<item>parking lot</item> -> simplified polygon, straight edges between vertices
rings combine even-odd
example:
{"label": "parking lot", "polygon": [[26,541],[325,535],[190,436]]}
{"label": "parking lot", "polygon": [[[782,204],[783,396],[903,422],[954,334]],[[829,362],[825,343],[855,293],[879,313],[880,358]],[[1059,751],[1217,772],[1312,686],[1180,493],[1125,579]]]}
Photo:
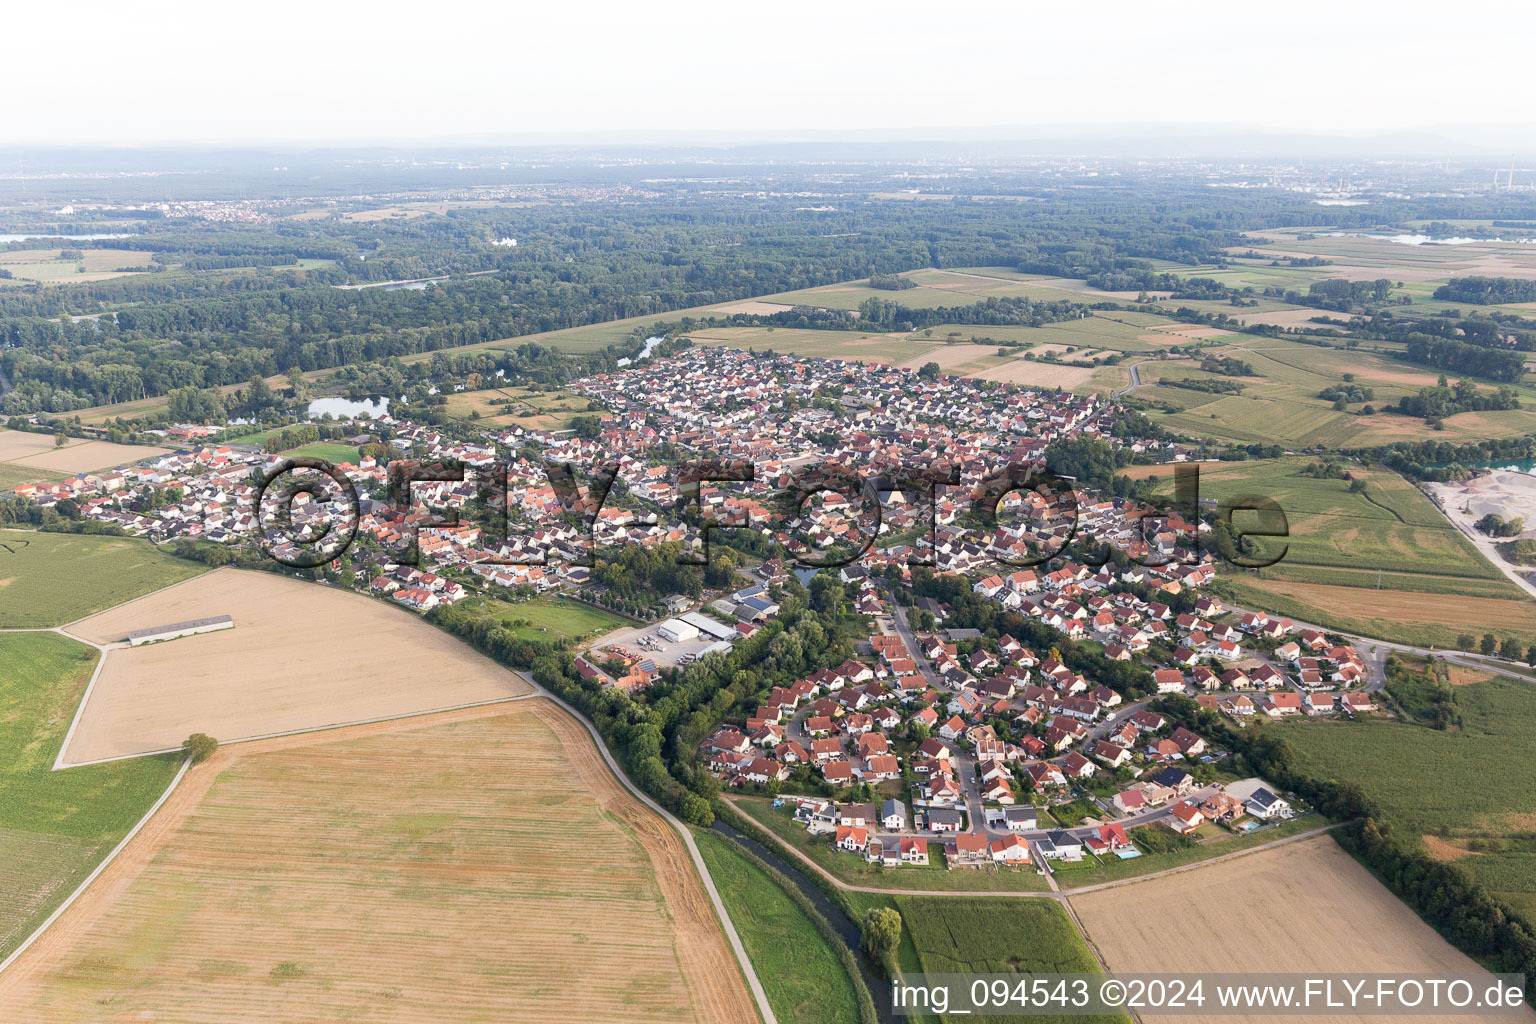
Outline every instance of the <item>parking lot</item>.
{"label": "parking lot", "polygon": [[658,623],[646,626],[615,631],[604,637],[601,646],[595,649],[598,655],[605,656],[615,652],[608,648],[623,648],[644,659],[650,659],[662,668],[674,667],[692,660],[715,641],[705,635],[691,640],[675,643],[663,639],[658,632]]}

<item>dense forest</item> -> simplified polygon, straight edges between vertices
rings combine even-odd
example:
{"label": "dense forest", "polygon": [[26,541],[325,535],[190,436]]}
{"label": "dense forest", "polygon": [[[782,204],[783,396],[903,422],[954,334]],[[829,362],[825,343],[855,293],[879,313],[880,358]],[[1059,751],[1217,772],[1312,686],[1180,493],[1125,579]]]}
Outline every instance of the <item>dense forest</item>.
{"label": "dense forest", "polygon": [[[152,252],[152,272],[61,286],[19,286],[0,290],[0,371],[12,386],[3,407],[6,414],[57,413],[194,389],[246,384],[251,378],[348,366],[536,333],[863,278],[888,287],[900,272],[922,267],[1013,266],[1021,270],[1083,277],[1108,273],[1143,273],[1152,259],[1188,265],[1222,259],[1246,219],[1238,203],[1214,204],[1208,196],[1161,196],[1154,206],[1143,190],[1126,185],[1025,208],[1016,203],[956,201],[941,208],[861,197],[835,207],[808,209],[789,199],[703,195],[687,190],[639,201],[456,210],[449,216],[354,221],[336,217],[249,225],[149,221],[137,235],[81,244]],[[924,325],[939,322],[1040,325],[1087,314],[1077,303],[992,300],[938,311],[910,308],[898,302],[868,302],[858,317],[842,314],[815,326]],[[356,286],[431,279],[419,289]],[[806,316],[798,310],[769,322],[797,327]]]}
{"label": "dense forest", "polygon": [[1536,281],[1503,277],[1470,276],[1463,278],[1454,278],[1434,291],[1433,297],[1438,300],[1447,300],[1481,305],[1494,304],[1536,302]]}
{"label": "dense forest", "polygon": [[[1371,209],[1327,208],[1277,190],[1220,194],[1163,171],[1128,168],[1113,180],[1016,169],[985,176],[942,203],[904,201],[879,190],[890,169],[852,166],[834,174],[784,167],[756,168],[740,181],[772,182],[774,188],[716,187],[715,178],[649,177],[638,167],[581,169],[567,188],[507,185],[534,198],[516,205],[446,205],[439,216],[384,215],[354,194],[323,209],[278,203],[249,223],[167,216],[156,204],[47,221],[49,230],[112,231],[112,236],[71,245],[149,253],[149,272],[62,284],[9,284],[0,291],[0,412],[65,414],[90,407],[174,394],[189,419],[234,409],[235,400],[207,393],[285,374],[386,364],[398,358],[629,317],[654,316],[751,297],[861,279],[890,294],[849,311],[796,308],[772,314],[736,313],[728,322],[743,325],[902,330],[942,323],[1039,326],[1088,315],[1088,303],[998,298],[934,308],[904,302],[910,269],[991,266],[1076,278],[1116,291],[1166,290],[1181,298],[1253,305],[1265,292],[1179,272],[1179,267],[1226,266],[1247,232],[1277,226],[1369,227],[1413,218],[1446,224],[1474,213],[1519,224],[1536,217],[1527,200],[1514,196],[1382,200]],[[1366,317],[1343,323],[1355,335],[1406,341],[1411,361],[1498,381],[1515,380],[1520,352],[1536,350],[1536,332],[1521,318],[1452,315],[1393,321],[1392,281],[1322,281],[1286,300]],[[1521,301],[1531,283],[1469,276],[1448,284],[1447,296],[1472,304]],[[44,214],[17,209],[0,226],[19,233],[44,225]],[[138,193],[130,181],[98,186],[118,199]],[[187,184],[222,197],[228,190],[194,174]],[[524,181],[532,171],[520,163],[497,172],[510,181]],[[365,179],[374,173],[359,165],[337,180]],[[1218,314],[1179,311],[1190,320],[1220,320]],[[37,245],[25,240],[0,244],[0,252]],[[830,197],[809,206],[806,193]],[[402,182],[425,172],[401,170]]]}

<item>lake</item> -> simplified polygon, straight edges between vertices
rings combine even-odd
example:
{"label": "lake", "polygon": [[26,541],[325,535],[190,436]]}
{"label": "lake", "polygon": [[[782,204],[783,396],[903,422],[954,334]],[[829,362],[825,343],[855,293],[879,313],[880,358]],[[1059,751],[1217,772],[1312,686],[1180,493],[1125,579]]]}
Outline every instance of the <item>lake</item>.
{"label": "lake", "polygon": [[375,418],[387,413],[389,404],[388,397],[381,397],[375,401],[353,401],[340,397],[327,397],[310,401],[306,411],[309,418],[314,419],[328,414],[335,418],[353,418],[365,415]]}
{"label": "lake", "polygon": [[653,336],[646,339],[642,351],[632,360],[626,357],[616,361],[616,366],[625,367],[632,363],[649,357],[657,345],[665,340],[665,336]]}

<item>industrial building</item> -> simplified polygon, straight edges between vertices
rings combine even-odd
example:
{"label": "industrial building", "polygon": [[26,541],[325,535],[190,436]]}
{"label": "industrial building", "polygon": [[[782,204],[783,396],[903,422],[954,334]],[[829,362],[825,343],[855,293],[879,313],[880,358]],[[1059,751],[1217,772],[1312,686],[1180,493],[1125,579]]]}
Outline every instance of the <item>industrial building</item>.
{"label": "industrial building", "polygon": [[198,634],[233,628],[234,624],[231,615],[227,615],[192,620],[132,631],[126,637],[131,646],[136,646]]}
{"label": "industrial building", "polygon": [[658,626],[657,631],[662,638],[672,643],[677,643],[695,640],[700,634],[699,628],[681,619],[673,618],[665,621]]}

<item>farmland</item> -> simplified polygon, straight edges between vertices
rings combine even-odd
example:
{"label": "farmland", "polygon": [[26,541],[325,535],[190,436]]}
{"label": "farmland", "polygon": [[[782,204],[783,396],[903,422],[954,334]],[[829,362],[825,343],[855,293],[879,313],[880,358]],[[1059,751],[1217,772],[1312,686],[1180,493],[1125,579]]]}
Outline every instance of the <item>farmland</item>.
{"label": "farmland", "polygon": [[509,386],[504,387],[454,393],[447,396],[446,410],[449,416],[461,419],[472,419],[485,426],[521,426],[526,429],[553,430],[567,429],[572,419],[588,411],[588,400],[559,389],[545,390]]}
{"label": "farmland", "polygon": [[[1099,965],[1063,907],[1053,900],[987,899],[950,899],[942,897],[902,895],[894,898],[906,931],[910,936],[923,972],[931,974],[956,973],[1099,973]],[[1120,1015],[1054,1017],[1047,1014],[992,1019],[1043,1021],[1055,1020],[1092,1021],[1124,1021]]]}
{"label": "farmland", "polygon": [[[928,343],[911,341],[906,333],[893,333],[754,327],[708,328],[690,337],[699,345],[722,345],[742,349],[765,350],[817,358],[831,358],[893,364],[912,358],[925,357],[943,347],[941,340]],[[995,350],[961,346],[959,350],[975,358],[991,354]]]}
{"label": "farmland", "polygon": [[[1536,641],[1536,606],[1521,598],[1485,598],[1465,596],[1456,585],[1433,589],[1420,587],[1423,577],[1397,578],[1403,589],[1370,589],[1375,580],[1374,573],[1359,586],[1342,586],[1281,580],[1234,578],[1227,586],[1239,602],[1352,633],[1396,642],[1453,649],[1463,635],[1479,638],[1486,632],[1493,632],[1497,638],[1515,637],[1527,645]],[[1383,577],[1387,586],[1395,585],[1392,577]]]}
{"label": "farmland", "polygon": [[23,484],[58,480],[64,478],[65,474],[38,469],[30,469],[22,465],[0,462],[0,492],[10,491]]}
{"label": "farmland", "polygon": [[[1200,497],[1226,499],[1246,494],[1272,497],[1285,512],[1290,532],[1283,542],[1289,551],[1276,569],[1302,566],[1359,571],[1411,569],[1414,574],[1501,581],[1501,574],[1475,550],[1413,485],[1391,471],[1349,466],[1349,475],[1364,481],[1364,492],[1351,492],[1351,480],[1312,477],[1304,472],[1321,460],[1290,458],[1200,465]],[[1171,488],[1171,470],[1160,470],[1166,474],[1164,488]],[[1240,516],[1239,526],[1253,522]],[[1263,539],[1265,545],[1280,543]]]}
{"label": "farmland", "polygon": [[168,449],[145,445],[130,445],[70,438],[61,446],[57,444],[54,435],[0,428],[0,470],[6,477],[0,480],[0,487],[13,487],[17,484],[34,480],[53,479],[62,474],[82,473],[126,465],[163,453]]}
{"label": "farmland", "polygon": [[858,1006],[854,990],[833,949],[799,907],[762,870],[715,833],[697,829],[693,834],[722,898],[765,989],[778,1020],[787,1024],[845,1024],[858,1021]]}
{"label": "farmland", "polygon": [[508,698],[530,691],[524,680],[422,622],[414,614],[362,596],[270,574],[224,568],[85,620],[72,627],[78,635],[99,643],[117,642],[131,630],[231,613],[235,628],[166,642],[111,650],[66,753],[70,764],[175,747],[191,732],[204,732],[226,741],[300,729],[311,729]]}
{"label": "farmland", "polygon": [[1093,301],[1077,291],[1040,283],[1035,279],[1021,276],[1011,279],[961,271],[926,269],[902,274],[916,283],[916,287],[897,292],[874,288],[865,280],[766,296],[763,300],[790,305],[809,305],[835,309],[857,309],[863,302],[872,297],[898,302],[911,308],[931,308],[970,305],[989,297],[1024,298],[1044,302],[1064,301],[1077,302]]}
{"label": "farmland", "polygon": [[0,269],[11,272],[12,280],[0,280],[0,286],[32,282],[51,284],[100,281],[130,273],[143,272],[149,269],[153,254],[144,251],[106,248],[91,248],[71,251],[79,253],[78,257],[64,258],[62,249],[0,250]]}
{"label": "farmland", "polygon": [[204,567],[163,554],[147,541],[139,539],[0,529],[0,628],[35,627],[59,625],[201,573]]}
{"label": "farmland", "polygon": [[1335,971],[1347,964],[1349,971],[1407,973],[1480,973],[1478,965],[1446,942],[1328,837],[1322,836],[1266,850],[1192,872],[1170,875],[1074,897],[1072,903],[1092,942],[1112,972],[1223,972],[1241,969],[1281,972]]}
{"label": "farmland", "polygon": [[[700,307],[664,314],[649,314],[593,324],[478,343],[453,349],[455,353],[481,350],[508,351],[530,342],[559,349],[563,353],[576,355],[599,351],[611,345],[625,343],[637,328],[648,328],[662,319],[672,320],[685,315],[707,315],[708,307]],[[433,353],[419,353],[401,358],[406,364],[429,361]]]}
{"label": "farmland", "polygon": [[204,1020],[211,999],[226,1020],[278,1020],[302,1008],[305,1019],[399,1021],[430,1019],[703,1021],[756,1019],[755,1010],[679,835],[621,788],[578,723],[546,701],[282,740],[221,753],[189,776],[141,839],[0,981],[0,998],[16,1018],[35,1022],[92,1020],[110,1002],[115,1017],[181,1021]]}
{"label": "farmland", "polygon": [[1304,770],[1319,777],[1354,780],[1404,839],[1432,837],[1460,853],[1456,861],[1500,896],[1529,906],[1536,898],[1536,849],[1532,843],[1531,793],[1536,790],[1536,766],[1514,752],[1525,749],[1536,727],[1536,692],[1529,683],[1500,677],[1455,688],[1455,699],[1462,727],[1445,731],[1372,717],[1350,722],[1285,722],[1274,726],[1295,752]]}
{"label": "farmland", "polygon": [[161,795],[175,772],[174,758],[155,758],[55,772],[50,768],[98,657],[94,650],[51,632],[0,633],[0,884],[0,960],[12,950],[46,918]]}
{"label": "farmland", "polygon": [[348,463],[356,463],[359,457],[357,448],[351,445],[337,442],[316,442],[284,452],[283,455],[296,458],[306,458],[324,460],[335,464]]}
{"label": "farmland", "polygon": [[[1536,642],[1536,608],[1441,515],[1419,489],[1390,470],[1350,465],[1346,472],[1364,483],[1365,491],[1351,491],[1351,481],[1305,475],[1316,459],[1290,458],[1200,465],[1200,496],[1221,499],[1250,494],[1274,498],[1285,512],[1289,535],[1282,540],[1260,539],[1255,542],[1271,555],[1284,545],[1285,557],[1275,565],[1248,574],[1235,569],[1223,574],[1222,583],[1238,601],[1293,617],[1385,639],[1453,647],[1459,634],[1474,626],[1478,635],[1489,627]],[[1161,489],[1171,489],[1171,469],[1136,467],[1133,476],[1159,475]],[[1248,512],[1238,517],[1238,526],[1252,526],[1260,517]],[[1425,595],[1457,595],[1456,602],[1435,601]]]}

